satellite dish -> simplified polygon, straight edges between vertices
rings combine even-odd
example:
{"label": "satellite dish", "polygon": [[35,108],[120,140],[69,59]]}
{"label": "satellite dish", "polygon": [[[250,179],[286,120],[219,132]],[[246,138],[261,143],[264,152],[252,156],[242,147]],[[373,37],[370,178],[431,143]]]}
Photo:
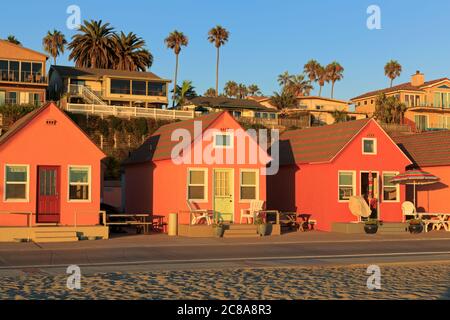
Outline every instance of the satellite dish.
{"label": "satellite dish", "polygon": [[366,217],[364,218],[370,217],[371,213],[371,211],[367,203],[363,197],[361,196],[351,196],[349,200],[349,208],[352,214],[358,217]]}

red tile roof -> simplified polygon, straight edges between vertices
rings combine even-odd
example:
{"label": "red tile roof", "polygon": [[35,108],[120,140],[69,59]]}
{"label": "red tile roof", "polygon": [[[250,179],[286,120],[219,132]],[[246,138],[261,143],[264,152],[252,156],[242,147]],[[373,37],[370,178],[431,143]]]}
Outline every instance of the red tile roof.
{"label": "red tile roof", "polygon": [[308,163],[329,162],[371,121],[375,121],[370,119],[363,119],[348,122],[344,122],[331,125],[288,131],[284,133],[280,136],[280,164],[283,165]]}
{"label": "red tile roof", "polygon": [[408,156],[415,165],[419,167],[436,166],[443,166],[450,165],[450,131],[440,131],[398,136],[393,137],[393,139]]}
{"label": "red tile roof", "polygon": [[124,165],[140,163],[151,161],[170,159],[172,150],[180,141],[171,141],[172,132],[177,129],[187,129],[190,133],[191,139],[191,143],[198,137],[194,135],[194,121],[201,121],[202,127],[202,133],[215,121],[225,113],[224,111],[222,112],[206,114],[207,115],[188,120],[172,123],[161,127],[144,142],[139,148],[132,152],[129,158],[124,161]]}
{"label": "red tile roof", "polygon": [[402,90],[413,91],[422,91],[422,88],[445,80],[449,80],[449,79],[445,77],[443,78],[442,78],[425,82],[423,85],[419,86],[414,86],[409,82],[404,83],[391,87],[377,90],[369,92],[353,98],[350,100],[356,100],[369,97],[379,95],[377,94],[385,93],[385,94]]}

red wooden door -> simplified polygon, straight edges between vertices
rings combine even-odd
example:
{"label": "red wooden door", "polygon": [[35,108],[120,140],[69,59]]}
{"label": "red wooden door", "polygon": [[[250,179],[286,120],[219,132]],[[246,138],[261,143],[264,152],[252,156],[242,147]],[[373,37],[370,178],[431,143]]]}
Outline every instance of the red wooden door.
{"label": "red wooden door", "polygon": [[38,180],[37,213],[37,223],[60,223],[60,168],[56,166],[38,166]]}

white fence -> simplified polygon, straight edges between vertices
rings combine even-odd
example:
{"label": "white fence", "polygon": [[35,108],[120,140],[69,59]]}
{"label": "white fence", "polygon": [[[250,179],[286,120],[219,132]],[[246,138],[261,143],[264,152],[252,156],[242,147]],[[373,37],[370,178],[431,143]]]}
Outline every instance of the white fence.
{"label": "white fence", "polygon": [[125,118],[140,117],[158,119],[166,120],[173,119],[185,120],[195,118],[195,112],[193,111],[167,110],[154,108],[132,107],[118,106],[100,105],[78,104],[69,103],[66,106],[65,110],[74,113],[89,114],[101,116],[113,116]]}

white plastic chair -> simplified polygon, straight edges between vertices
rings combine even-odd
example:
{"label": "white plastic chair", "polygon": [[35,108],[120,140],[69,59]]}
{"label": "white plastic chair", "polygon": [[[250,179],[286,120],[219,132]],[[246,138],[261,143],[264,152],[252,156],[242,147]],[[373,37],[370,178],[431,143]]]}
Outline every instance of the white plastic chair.
{"label": "white plastic chair", "polygon": [[208,225],[211,225],[212,223],[213,212],[211,210],[203,209],[199,209],[195,208],[192,202],[188,200],[187,199],[187,203],[192,219],[191,223],[192,225],[199,224],[200,221],[204,219]]}
{"label": "white plastic chair", "polygon": [[407,221],[407,216],[413,216],[415,219],[417,216],[417,212],[415,207],[413,203],[409,201],[404,201],[406,202],[403,202],[401,207],[402,209],[403,222]]}
{"label": "white plastic chair", "polygon": [[250,223],[250,219],[253,219],[253,223],[254,222],[257,216],[258,212],[263,210],[264,202],[263,200],[252,200],[250,203],[250,208],[248,209],[241,209],[240,223],[242,224],[243,220],[247,218],[247,224]]}

